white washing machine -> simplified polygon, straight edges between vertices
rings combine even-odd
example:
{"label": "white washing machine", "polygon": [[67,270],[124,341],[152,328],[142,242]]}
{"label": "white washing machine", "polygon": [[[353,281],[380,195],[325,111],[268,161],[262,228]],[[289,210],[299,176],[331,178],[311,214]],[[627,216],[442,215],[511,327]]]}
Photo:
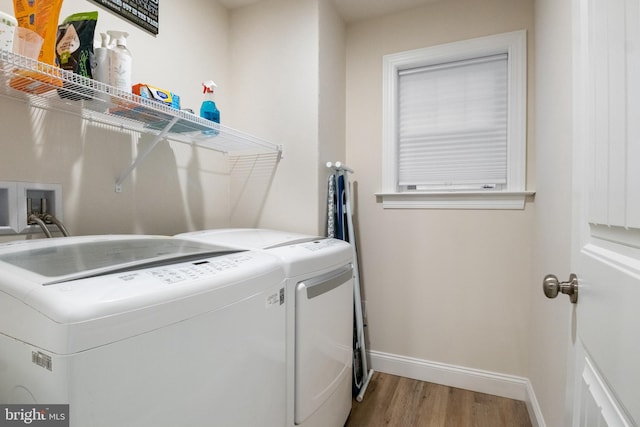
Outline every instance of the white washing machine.
{"label": "white washing machine", "polygon": [[352,401],[351,386],[353,331],[353,294],[352,247],[344,241],[317,237],[301,234],[262,229],[218,229],[181,234],[176,237],[244,249],[261,250],[278,257],[284,262],[286,274],[287,340],[287,425],[310,427],[343,427],[350,412]]}
{"label": "white washing machine", "polygon": [[71,427],[216,426],[283,426],[286,422],[286,374],[284,272],[280,260],[264,252],[236,251],[207,244],[168,237],[116,236],[47,239],[0,245],[0,404],[69,404]]}

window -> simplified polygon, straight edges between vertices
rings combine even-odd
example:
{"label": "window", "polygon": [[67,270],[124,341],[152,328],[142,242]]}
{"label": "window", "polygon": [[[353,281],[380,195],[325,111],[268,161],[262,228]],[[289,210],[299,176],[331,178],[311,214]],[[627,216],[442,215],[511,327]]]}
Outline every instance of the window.
{"label": "window", "polygon": [[524,208],[525,190],[526,162],[526,33],[518,31],[384,56],[383,129],[383,190],[380,194],[385,208],[479,208],[520,209]]}

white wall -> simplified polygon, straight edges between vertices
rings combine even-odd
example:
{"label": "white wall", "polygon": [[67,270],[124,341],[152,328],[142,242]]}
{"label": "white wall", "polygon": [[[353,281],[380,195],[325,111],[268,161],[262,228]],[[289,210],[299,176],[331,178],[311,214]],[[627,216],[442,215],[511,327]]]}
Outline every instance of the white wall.
{"label": "white wall", "polygon": [[234,106],[230,120],[234,123],[241,121],[248,123],[246,130],[285,146],[285,158],[279,165],[268,197],[260,208],[262,214],[257,225],[306,232],[315,231],[317,221],[318,201],[316,192],[317,174],[316,158],[318,139],[318,11],[316,1],[265,0],[256,4],[233,10],[231,14],[231,63],[234,74],[233,83]]}
{"label": "white wall", "polygon": [[319,129],[318,172],[319,178],[318,182],[319,216],[318,234],[324,235],[326,231],[326,203],[323,203],[327,194],[327,182],[330,172],[326,167],[326,162],[345,161],[345,95],[345,66],[346,26],[331,2],[320,0],[319,5],[320,17],[319,82]]}
{"label": "white wall", "polygon": [[529,297],[532,305],[531,349],[529,375],[548,426],[570,425],[565,420],[565,383],[568,371],[567,361],[570,356],[572,315],[575,308],[564,294],[552,301],[543,296],[541,287],[542,279],[548,273],[556,274],[562,280],[566,280],[570,273],[571,204],[572,76],[572,34],[571,1],[536,0],[535,6],[536,32],[536,72],[537,85],[536,120],[535,124],[537,145],[537,193],[535,207],[535,257]]}
{"label": "white wall", "polygon": [[[124,191],[118,195],[114,191],[115,178],[130,164],[134,152],[148,144],[150,138],[82,122],[74,116],[28,108],[24,103],[0,97],[0,126],[2,133],[0,140],[0,180],[62,184],[64,221],[72,234],[115,233],[174,233],[197,228],[229,225],[229,188],[224,157],[220,154],[179,144],[164,144],[154,151],[124,184]],[[90,2],[82,0],[64,0],[60,19],[78,11],[99,10],[98,32],[114,28],[130,32],[129,47],[134,57],[133,82],[141,81],[169,89],[182,96],[183,105],[197,109],[201,101],[201,81],[212,77],[220,86],[219,102],[223,117],[229,104],[228,11],[216,3],[203,0],[190,0],[187,8],[184,2],[162,2],[160,6],[160,35],[154,37]],[[0,0],[0,10],[12,13],[13,8],[11,0]],[[185,31],[184,27],[197,28],[198,38]]]}
{"label": "white wall", "polygon": [[381,167],[382,57],[386,54],[487,35],[523,29],[528,31],[529,88],[528,189],[535,189],[535,141],[533,135],[534,61],[533,0],[450,0],[375,19],[349,24],[347,30],[347,163],[355,169],[356,219],[358,225],[364,298],[367,302],[370,344],[368,349],[431,361],[515,375],[527,376],[529,345],[529,309],[534,213],[531,201],[521,211],[448,210],[385,210],[374,194],[381,189]]}
{"label": "white wall", "polygon": [[326,170],[324,164],[328,159],[338,160],[344,157],[344,25],[330,2],[314,0],[264,0],[256,4],[236,9],[231,12],[231,35],[230,54],[233,73],[232,84],[234,100],[231,121],[247,123],[246,130],[285,146],[284,159],[279,164],[272,184],[262,205],[258,207],[261,213],[258,222],[253,225],[317,234],[323,234],[325,205],[323,199]]}

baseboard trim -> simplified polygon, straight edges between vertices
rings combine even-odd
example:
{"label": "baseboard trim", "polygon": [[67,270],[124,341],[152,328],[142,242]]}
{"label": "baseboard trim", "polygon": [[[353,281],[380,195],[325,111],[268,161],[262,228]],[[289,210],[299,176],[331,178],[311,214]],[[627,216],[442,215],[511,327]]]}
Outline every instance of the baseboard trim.
{"label": "baseboard trim", "polygon": [[531,382],[527,379],[527,398],[525,401],[533,427],[547,427],[540,407]]}
{"label": "baseboard trim", "polygon": [[463,389],[524,401],[527,406],[533,427],[546,427],[533,387],[527,378],[452,365],[376,351],[368,351],[371,362],[371,368],[376,371]]}

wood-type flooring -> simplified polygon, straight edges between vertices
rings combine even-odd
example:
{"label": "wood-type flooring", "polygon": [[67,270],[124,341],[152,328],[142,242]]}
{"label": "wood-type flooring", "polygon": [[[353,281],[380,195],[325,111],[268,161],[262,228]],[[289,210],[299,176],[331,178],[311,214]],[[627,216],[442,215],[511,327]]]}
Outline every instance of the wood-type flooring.
{"label": "wood-type flooring", "polygon": [[352,411],[344,427],[376,427],[381,426],[414,427],[532,427],[525,402],[510,399],[386,374],[374,372],[362,402],[354,401]]}

